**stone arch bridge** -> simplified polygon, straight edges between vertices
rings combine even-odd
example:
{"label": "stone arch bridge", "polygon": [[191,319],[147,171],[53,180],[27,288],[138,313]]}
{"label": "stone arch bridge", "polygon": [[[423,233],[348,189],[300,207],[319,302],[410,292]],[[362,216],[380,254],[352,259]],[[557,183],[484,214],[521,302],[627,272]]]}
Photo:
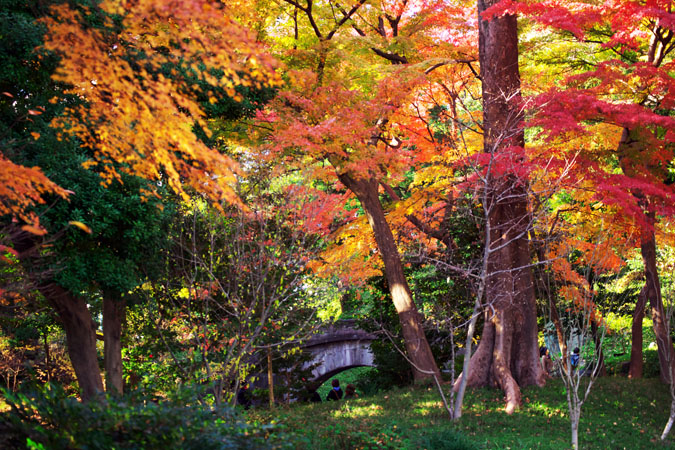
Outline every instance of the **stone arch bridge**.
{"label": "stone arch bridge", "polygon": [[378,337],[357,328],[355,320],[340,320],[330,326],[323,328],[321,332],[311,337],[302,347],[304,351],[312,355],[311,360],[306,363],[306,367],[315,366],[312,372],[312,378],[316,383],[321,384],[335,375],[351,368],[363,366],[374,366],[373,354],[369,344]]}

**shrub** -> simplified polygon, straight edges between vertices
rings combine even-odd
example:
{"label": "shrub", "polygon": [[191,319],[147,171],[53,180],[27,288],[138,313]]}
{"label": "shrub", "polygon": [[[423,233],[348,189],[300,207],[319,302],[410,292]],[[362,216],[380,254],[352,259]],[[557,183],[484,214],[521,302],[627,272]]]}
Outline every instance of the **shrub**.
{"label": "shrub", "polygon": [[660,365],[658,355],[658,351],[655,349],[647,349],[643,351],[644,357],[643,376],[648,378],[651,377],[660,377]]}
{"label": "shrub", "polygon": [[434,450],[471,450],[478,449],[478,446],[474,443],[470,441],[456,430],[447,428],[449,429],[439,430],[435,429],[432,433],[420,436],[415,442],[415,448]]}
{"label": "shrub", "polygon": [[[314,436],[310,440],[304,432],[305,443],[303,441],[303,448],[322,448],[334,450],[344,450],[361,449],[368,450],[385,449],[398,450],[406,448],[404,440],[396,426],[384,426],[376,430],[362,427],[357,420],[350,423],[341,422],[334,424],[329,424],[316,430],[319,434]],[[298,439],[303,439],[301,434]]]}
{"label": "shrub", "polygon": [[12,448],[25,448],[27,444],[32,448],[87,448],[91,449],[130,448],[152,449],[163,448],[202,449],[246,449],[281,448],[281,436],[269,426],[250,426],[239,418],[237,412],[229,407],[213,409],[197,403],[194,396],[185,394],[156,402],[148,401],[132,402],[129,397],[100,399],[85,404],[65,395],[60,388],[49,385],[43,389],[27,395],[3,391],[11,410],[0,415],[0,427],[4,431],[0,446]]}

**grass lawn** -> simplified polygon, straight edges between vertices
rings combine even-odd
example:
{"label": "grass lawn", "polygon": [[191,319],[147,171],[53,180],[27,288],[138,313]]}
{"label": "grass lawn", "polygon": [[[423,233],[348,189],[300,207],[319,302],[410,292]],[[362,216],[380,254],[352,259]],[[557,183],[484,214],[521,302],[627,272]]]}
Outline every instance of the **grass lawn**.
{"label": "grass lawn", "polygon": [[[458,425],[450,422],[435,390],[423,387],[395,389],[383,394],[346,401],[306,405],[297,404],[272,410],[254,410],[249,412],[249,419],[280,422],[285,430],[296,435],[299,447],[313,450],[334,449],[452,449],[473,448],[496,449],[570,449],[570,427],[564,388],[560,380],[552,380],[543,388],[526,388],[523,392],[523,407],[511,416],[503,413],[503,393],[494,389],[468,390],[463,415]],[[670,402],[669,390],[655,378],[635,380],[617,377],[606,377],[598,380],[592,389],[589,400],[583,407],[579,435],[581,449],[631,449],[675,448],[675,440],[671,436],[664,444],[658,439],[668,417]]]}

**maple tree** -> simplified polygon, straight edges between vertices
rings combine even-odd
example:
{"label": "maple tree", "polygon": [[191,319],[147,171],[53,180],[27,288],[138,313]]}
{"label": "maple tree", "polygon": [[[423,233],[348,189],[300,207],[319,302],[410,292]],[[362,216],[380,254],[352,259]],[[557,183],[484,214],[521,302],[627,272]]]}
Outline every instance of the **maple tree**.
{"label": "maple tree", "polygon": [[[476,59],[470,38],[463,41],[451,37],[431,53],[425,37],[451,36],[454,30],[418,35],[413,39],[406,36],[407,26],[420,26],[417,17],[424,17],[433,28],[454,13],[461,12],[461,17],[467,17],[466,7],[428,2],[412,3],[400,2],[361,9],[359,3],[338,10],[341,14],[320,16],[321,8],[333,6],[331,2],[287,2],[307,17],[305,25],[314,36],[313,74],[301,73],[293,76],[297,86],[295,91],[281,94],[274,114],[264,118],[275,127],[274,143],[280,154],[297,156],[293,151],[300,148],[319,161],[328,161],[341,183],[355,194],[365,211],[375,242],[384,262],[384,270],[396,304],[396,285],[407,286],[394,241],[390,222],[396,216],[390,213],[387,219],[381,212],[380,187],[393,200],[400,201],[389,186],[406,163],[424,163],[447,150],[447,144],[433,136],[426,112],[419,112],[423,95],[415,99],[430,72],[447,65],[469,65]],[[485,94],[483,116],[492,134],[484,154],[496,156],[494,173],[488,175],[494,209],[488,215],[489,226],[494,230],[488,239],[496,249],[489,258],[490,272],[498,274],[506,273],[520,284],[512,298],[501,301],[504,316],[511,323],[504,335],[509,343],[515,330],[515,317],[526,318],[526,333],[518,335],[524,341],[512,344],[523,352],[515,358],[522,384],[543,384],[536,346],[536,314],[532,282],[529,273],[527,190],[516,187],[522,175],[511,177],[503,173],[518,164],[518,138],[522,149],[522,131],[517,131],[520,114],[513,106],[514,101],[500,97],[499,90],[514,91],[509,73],[495,73],[488,84],[495,92]],[[349,40],[352,45],[366,44],[368,50],[391,64],[390,75],[371,80],[360,90],[351,87],[358,81],[358,76],[350,75],[350,86],[331,78],[330,68],[332,41],[345,21],[355,30]],[[509,412],[519,404],[519,391],[516,381],[500,368],[511,366],[508,346],[497,345],[498,363],[493,371],[500,376],[493,378],[490,339],[483,338],[470,383],[478,385],[490,384],[497,380],[507,392]],[[452,107],[454,135],[449,139],[457,152],[459,115],[456,110],[461,98],[456,89],[467,85],[460,75],[451,80],[439,81]],[[503,277],[487,276],[490,280],[486,304],[494,307],[510,282]],[[412,215],[399,213],[398,218],[403,217],[437,238],[447,236],[447,231],[427,226]],[[346,56],[334,68],[344,79],[346,73],[363,71],[364,65],[352,67],[355,63]],[[445,212],[453,210],[444,199],[451,197],[452,187],[446,181],[445,189],[438,183],[434,203],[446,203]],[[511,61],[486,61],[487,71],[494,67],[513,66]],[[312,166],[316,176],[327,177],[325,166]],[[407,46],[420,45],[418,54],[407,53]],[[494,38],[497,45],[505,40],[503,29]],[[400,314],[410,308],[401,303],[396,305]],[[430,201],[431,196],[412,196],[418,201]],[[403,211],[415,203],[399,202]],[[294,17],[294,31],[303,27]],[[293,48],[299,53],[302,44],[299,40]],[[499,241],[507,230],[510,234],[503,242]],[[414,13],[416,6],[422,11],[419,16]],[[516,306],[520,298],[526,298],[522,305]],[[434,88],[425,93],[433,98]],[[521,255],[517,257],[506,256],[511,252]],[[410,298],[410,289],[403,290]],[[414,107],[418,114],[409,113]]]}
{"label": "maple tree", "polygon": [[[656,261],[656,229],[661,218],[671,217],[674,212],[672,208],[675,192],[668,180],[672,177],[674,119],[669,112],[673,103],[673,79],[671,75],[673,43],[673,21],[670,3],[603,2],[597,5],[554,5],[544,2],[531,5],[504,3],[497,10],[521,11],[535,21],[573,33],[580,45],[608,55],[584,66],[563,80],[563,88],[551,90],[539,96],[536,104],[542,108],[533,123],[543,126],[550,139],[579,134],[591,138],[598,122],[611,126],[614,140],[601,150],[583,154],[584,164],[580,165],[579,176],[595,180],[596,200],[615,207],[630,218],[640,231],[639,245],[644,265],[645,284],[635,307],[630,377],[640,377],[642,373],[641,325],[645,307],[649,303],[658,344],[662,378],[668,382],[669,366],[673,360],[673,348],[666,325]],[[622,173],[615,173],[617,165]],[[609,165],[602,161],[614,161]]]}
{"label": "maple tree", "polygon": [[[437,28],[451,13],[462,9],[440,2],[384,2],[379,5],[358,1],[350,3],[285,1],[294,8],[289,15],[293,32],[292,49],[287,52],[288,65],[311,68],[304,71],[291,72],[292,90],[281,93],[272,113],[260,117],[274,128],[271,147],[287,164],[292,157],[304,164],[308,156],[312,162],[310,177],[330,181],[338,190],[344,185],[359,201],[373,235],[360,242],[374,241],[381,259],[393,302],[399,315],[408,356],[412,363],[416,379],[438,377],[438,370],[423,332],[421,320],[406,279],[396,241],[380,197],[380,187],[388,191],[388,182],[395,181],[410,160],[429,157],[424,148],[405,145],[398,139],[406,134],[399,129],[394,115],[407,103],[410,95],[428,72],[444,65],[458,63],[457,55],[464,51],[447,36],[434,46],[430,43],[441,34]],[[360,51],[347,53],[340,50],[343,45],[356,46]],[[330,167],[322,166],[324,160]]]}
{"label": "maple tree", "polygon": [[[41,138],[50,133],[44,132],[45,116],[51,117],[50,105],[45,95],[54,92],[49,80],[50,69],[54,67],[53,60],[43,53],[32,49],[41,42],[43,30],[39,31],[33,23],[35,11],[25,11],[20,5],[12,5],[2,22],[3,29],[11,20],[13,33],[3,31],[2,50],[7,63],[3,68],[1,82],[3,86],[2,109],[3,169],[12,168],[13,172],[2,172],[3,176],[12,177],[7,185],[11,187],[29,186],[33,183],[47,187],[41,194],[48,194],[49,190],[66,194],[65,190],[58,188],[36,169],[26,169],[37,164],[28,156],[41,149]],[[7,240],[18,260],[25,266],[31,254],[40,253],[33,244],[42,239],[46,232],[45,226],[39,228],[36,219],[39,215],[38,210],[49,198],[25,197],[19,207],[25,210],[25,214],[16,214],[17,209],[13,209],[15,219],[4,223],[3,238]],[[49,290],[48,273],[29,264],[23,272],[29,274],[29,281],[39,290],[44,288],[61,300],[61,291]],[[74,354],[70,355],[74,365],[81,361],[78,352],[79,346],[75,346]],[[90,320],[79,324],[86,331]],[[8,42],[7,36],[17,36],[15,42]],[[85,302],[74,302],[75,310]],[[88,342],[95,349],[95,337]],[[27,224],[21,223],[22,218],[29,220]],[[62,229],[64,224],[59,224],[57,228]]]}

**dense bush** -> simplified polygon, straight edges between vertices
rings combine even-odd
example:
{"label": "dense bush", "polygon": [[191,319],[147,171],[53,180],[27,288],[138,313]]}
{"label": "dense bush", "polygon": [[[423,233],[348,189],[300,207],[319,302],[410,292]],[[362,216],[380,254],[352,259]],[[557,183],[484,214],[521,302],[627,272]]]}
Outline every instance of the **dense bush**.
{"label": "dense bush", "polygon": [[2,391],[11,410],[0,415],[0,423],[3,433],[0,443],[1,448],[21,448],[25,447],[55,449],[81,448],[96,449],[137,449],[177,448],[188,449],[245,449],[284,448],[281,435],[273,432],[273,426],[251,426],[239,418],[237,411],[229,407],[211,408],[194,401],[194,396],[185,393],[181,396],[154,402],[150,401],[131,402],[128,398],[95,400],[85,404],[65,395],[59,388],[50,386],[27,395]]}

